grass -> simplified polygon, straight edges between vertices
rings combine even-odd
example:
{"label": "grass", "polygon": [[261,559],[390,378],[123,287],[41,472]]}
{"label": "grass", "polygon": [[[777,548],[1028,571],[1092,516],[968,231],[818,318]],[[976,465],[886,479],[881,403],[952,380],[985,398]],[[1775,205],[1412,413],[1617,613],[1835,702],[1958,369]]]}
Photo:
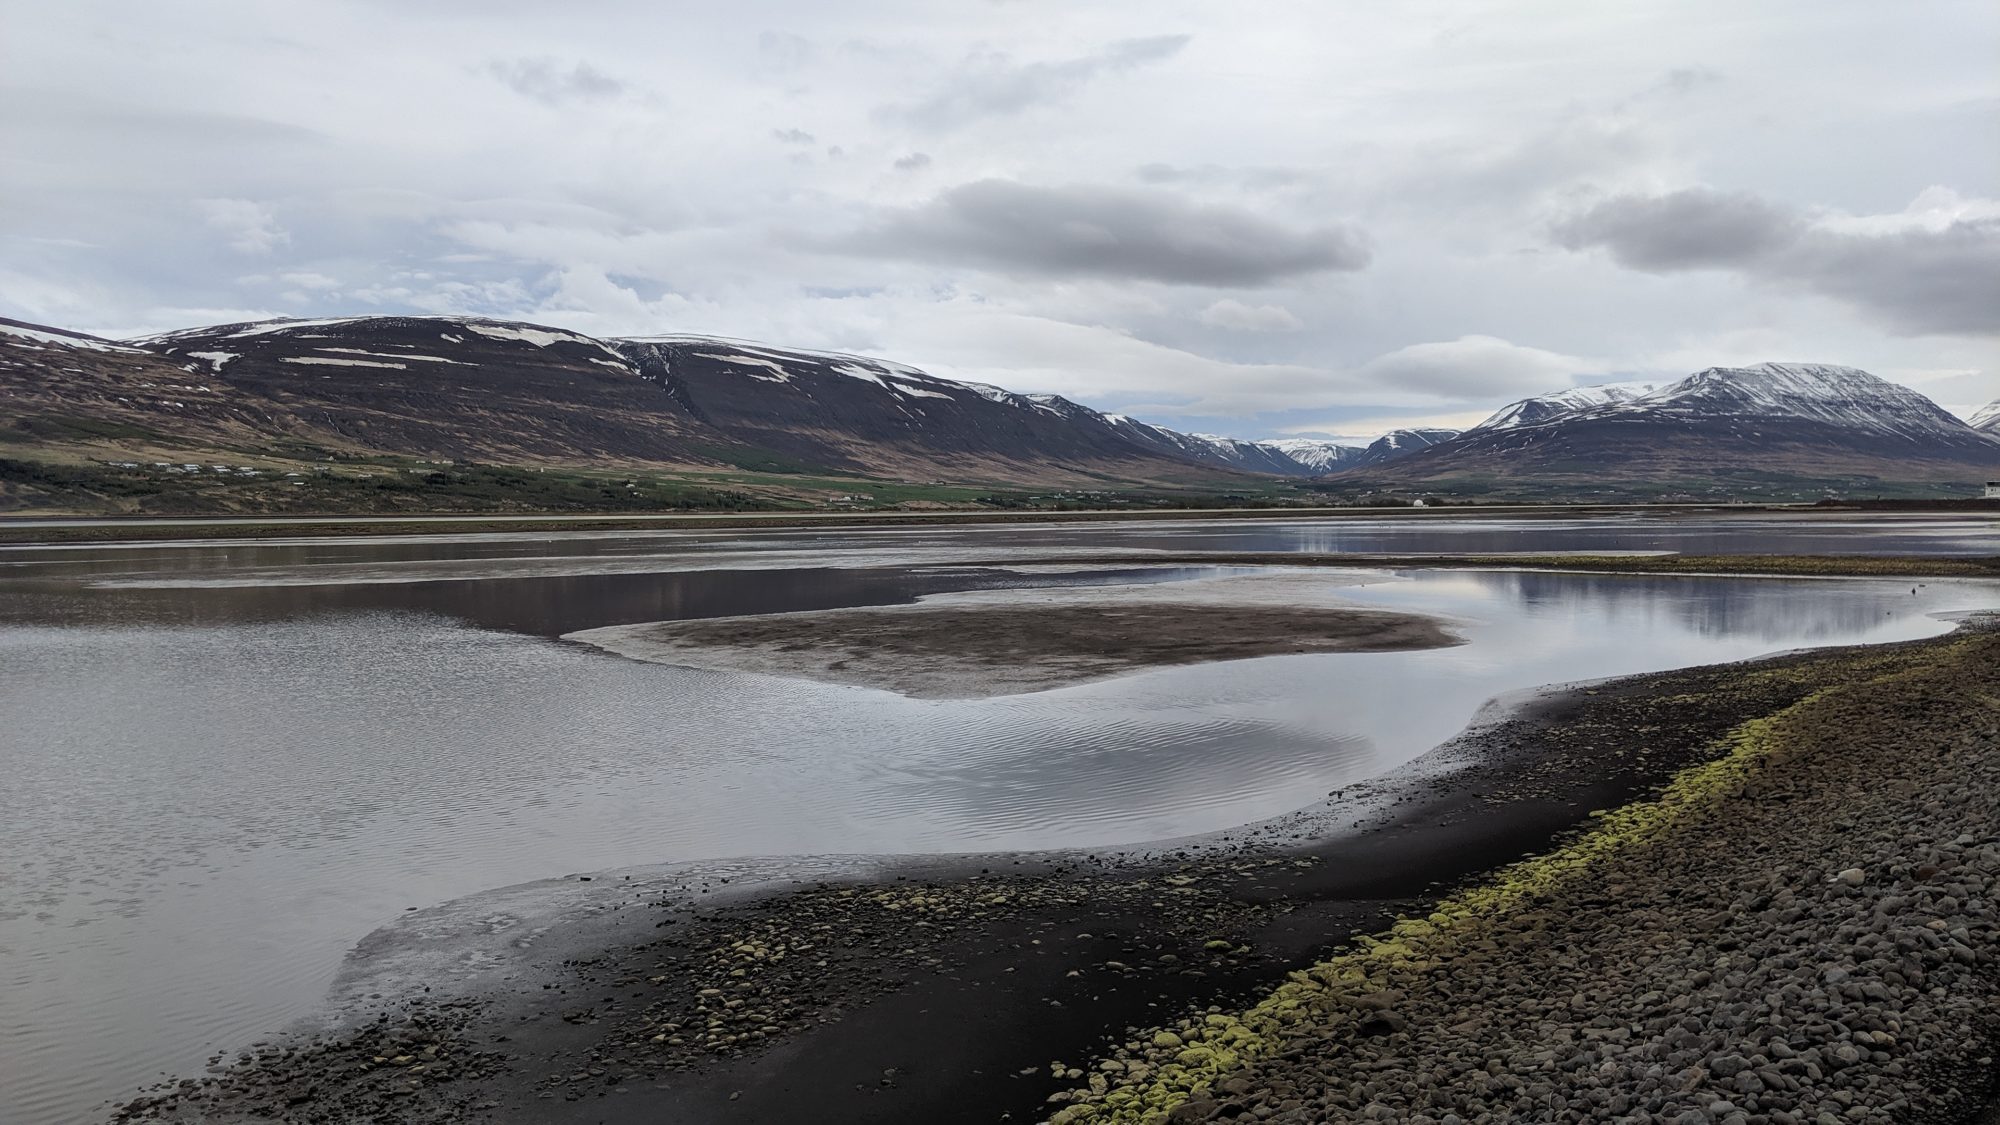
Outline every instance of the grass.
{"label": "grass", "polygon": [[[28,511],[46,509],[171,516],[179,515],[325,513],[385,514],[442,511],[661,511],[756,510],[780,506],[744,491],[619,472],[543,471],[529,468],[353,460],[319,466],[258,465],[233,457],[220,472],[208,458],[162,467],[143,462],[139,467],[0,458],[0,510]],[[235,471],[243,464],[253,464],[255,475]]]}

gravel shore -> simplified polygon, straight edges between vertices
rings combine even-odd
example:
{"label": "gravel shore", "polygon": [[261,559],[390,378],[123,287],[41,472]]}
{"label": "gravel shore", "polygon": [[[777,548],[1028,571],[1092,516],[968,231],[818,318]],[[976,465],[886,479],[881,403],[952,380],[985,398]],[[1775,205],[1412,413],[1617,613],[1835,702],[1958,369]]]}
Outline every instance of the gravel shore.
{"label": "gravel shore", "polygon": [[1390,1121],[1447,1125],[1477,1121],[1609,1121],[1793,1125],[1962,1123],[1991,1110],[2000,1009],[2000,634],[1980,632],[1886,656],[1875,670],[1737,729],[1727,759],[1689,771],[1660,799],[1627,809],[1561,850],[1519,866],[1306,971],[1246,1010],[1214,1009],[1135,1037],[1093,1066],[1053,1122]]}

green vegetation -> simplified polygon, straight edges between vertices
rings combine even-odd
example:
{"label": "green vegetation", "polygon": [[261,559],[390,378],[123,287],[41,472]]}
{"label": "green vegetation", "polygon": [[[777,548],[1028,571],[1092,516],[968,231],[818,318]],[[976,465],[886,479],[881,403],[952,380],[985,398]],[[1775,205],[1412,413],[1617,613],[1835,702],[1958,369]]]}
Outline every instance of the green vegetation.
{"label": "green vegetation", "polygon": [[0,444],[0,513],[169,516],[226,515],[573,512],[768,511],[940,509],[1073,511],[1129,508],[1298,506],[1308,499],[1284,482],[1250,483],[1225,490],[1198,480],[1181,487],[1137,484],[1112,478],[1070,487],[1031,486],[996,480],[916,481],[845,475],[820,467],[771,460],[754,462],[756,468],[682,469],[647,466],[498,465],[332,450],[301,442],[272,442],[251,452],[177,449],[163,444],[143,445],[146,452],[112,452],[114,439],[144,437],[117,423],[101,423],[93,434],[79,429],[69,437],[98,439],[98,444],[62,451]]}
{"label": "green vegetation", "polygon": [[0,458],[0,511],[60,510],[154,515],[327,513],[506,512],[755,510],[782,506],[738,490],[699,486],[662,477],[628,473],[545,470],[470,464],[436,465],[379,459],[356,459],[290,468],[234,461],[218,462],[72,464]]}

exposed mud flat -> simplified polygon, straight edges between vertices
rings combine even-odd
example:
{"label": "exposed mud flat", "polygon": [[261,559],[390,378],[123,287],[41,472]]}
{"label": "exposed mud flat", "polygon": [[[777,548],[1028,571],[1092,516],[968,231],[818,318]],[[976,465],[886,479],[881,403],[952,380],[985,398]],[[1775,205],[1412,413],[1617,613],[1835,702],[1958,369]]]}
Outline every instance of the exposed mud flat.
{"label": "exposed mud flat", "polygon": [[969,592],[930,596],[913,605],[633,624],[580,631],[564,636],[631,659],[711,670],[790,676],[888,690],[920,699],[977,698],[1047,690],[1157,667],[1290,654],[1399,651],[1455,645],[1463,641],[1436,618],[1340,605],[1334,593],[1356,577],[1287,573],[1167,584]]}

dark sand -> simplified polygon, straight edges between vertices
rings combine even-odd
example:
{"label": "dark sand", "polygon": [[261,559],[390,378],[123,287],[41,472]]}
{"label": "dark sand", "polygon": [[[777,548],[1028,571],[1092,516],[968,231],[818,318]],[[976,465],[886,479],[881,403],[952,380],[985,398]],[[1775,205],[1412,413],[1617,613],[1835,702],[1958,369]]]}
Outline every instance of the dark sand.
{"label": "dark sand", "polygon": [[1288,654],[1399,651],[1463,643],[1434,618],[1326,604],[1345,580],[1337,575],[1277,574],[1158,585],[1078,587],[936,595],[911,605],[646,623],[580,631],[566,636],[629,658],[706,669],[787,675],[894,691],[917,698],[973,698],[1047,690],[1149,668]]}
{"label": "dark sand", "polygon": [[[1049,1095],[1076,1087],[1082,1068],[1137,1033],[1208,1005],[1240,1008],[1290,971],[1508,861],[1545,848],[1597,809],[1616,806],[1711,753],[1727,730],[1865,672],[1874,649],[1817,651],[1763,662],[1639,677],[1552,695],[1439,751],[1465,766],[1380,786],[1358,830],[1326,835],[1310,813],[1139,856],[1038,855],[915,862],[861,882],[811,884],[710,908],[676,895],[630,902],[592,948],[534,962],[506,984],[412,1032],[403,1021],[437,1007],[417,997],[399,1000],[386,1026],[251,1062],[166,1099],[135,1106],[135,1115],[180,1120],[596,1122],[696,1123],[1029,1122],[1050,1114]],[[448,1062],[425,1071],[427,1047]]]}

